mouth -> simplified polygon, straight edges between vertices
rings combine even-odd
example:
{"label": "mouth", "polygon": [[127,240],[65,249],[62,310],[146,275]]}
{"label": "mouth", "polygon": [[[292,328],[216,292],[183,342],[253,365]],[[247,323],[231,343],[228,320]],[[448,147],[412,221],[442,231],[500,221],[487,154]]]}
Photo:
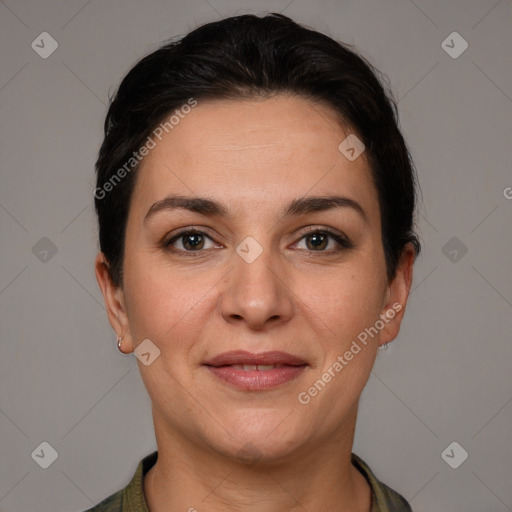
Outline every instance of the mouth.
{"label": "mouth", "polygon": [[233,351],[220,354],[202,364],[216,377],[235,388],[250,391],[271,389],[294,380],[309,366],[307,362],[296,356],[278,351],[255,354],[245,351]]}
{"label": "mouth", "polygon": [[258,365],[254,364],[236,364],[234,365],[225,365],[222,367],[228,366],[234,369],[238,370],[251,371],[257,370],[258,371],[268,371],[273,369],[286,367],[291,365],[275,364],[266,364],[268,365],[262,364]]}

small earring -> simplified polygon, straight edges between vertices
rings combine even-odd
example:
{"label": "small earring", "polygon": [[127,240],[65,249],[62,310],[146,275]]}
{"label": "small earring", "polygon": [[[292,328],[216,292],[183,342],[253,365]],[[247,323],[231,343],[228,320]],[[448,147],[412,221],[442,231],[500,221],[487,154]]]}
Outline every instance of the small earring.
{"label": "small earring", "polygon": [[119,351],[122,352],[121,348],[122,342],[122,337],[118,337],[117,340],[117,346]]}
{"label": "small earring", "polygon": [[378,348],[381,350],[387,350],[388,348],[388,343],[386,343],[382,345]]}

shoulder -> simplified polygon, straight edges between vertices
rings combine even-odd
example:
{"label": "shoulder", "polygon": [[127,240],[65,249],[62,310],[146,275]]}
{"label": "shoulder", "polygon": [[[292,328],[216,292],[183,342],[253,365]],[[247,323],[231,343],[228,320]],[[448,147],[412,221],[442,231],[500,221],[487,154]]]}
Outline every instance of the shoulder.
{"label": "shoulder", "polygon": [[85,511],[86,512],[122,512],[122,500],[123,490],[121,490],[108,497],[92,508]]}
{"label": "shoulder", "polygon": [[155,463],[158,457],[158,452],[156,451],[145,457],[140,461],[134,474],[131,480],[127,486],[108,497],[92,508],[84,512],[148,512],[147,504],[144,497],[143,484],[144,476]]}
{"label": "shoulder", "polygon": [[403,496],[383,483],[379,481],[380,491],[381,495],[386,504],[388,508],[383,510],[391,512],[412,512],[412,509],[410,505]]}
{"label": "shoulder", "polygon": [[412,508],[403,496],[379,480],[375,475],[367,464],[363,460],[352,452],[352,464],[361,472],[368,482],[371,488],[372,496],[372,503],[371,512],[412,512]]}

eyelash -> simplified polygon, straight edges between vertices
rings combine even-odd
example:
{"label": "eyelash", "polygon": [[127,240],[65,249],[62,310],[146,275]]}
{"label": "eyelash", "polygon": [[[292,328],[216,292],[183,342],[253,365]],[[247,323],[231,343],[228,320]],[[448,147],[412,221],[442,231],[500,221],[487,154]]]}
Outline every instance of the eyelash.
{"label": "eyelash", "polygon": [[[351,241],[346,237],[338,234],[328,229],[322,228],[324,229],[311,229],[301,232],[297,243],[308,236],[317,234],[321,234],[329,236],[338,244],[338,248],[327,250],[305,250],[311,253],[319,253],[319,255],[330,255],[338,253],[344,250],[353,248],[354,247]],[[164,248],[172,252],[189,257],[197,257],[201,255],[200,253],[209,249],[201,249],[194,251],[179,249],[177,249],[171,245],[186,235],[197,234],[207,238],[214,242],[212,238],[204,232],[196,229],[187,229],[180,232],[167,241],[163,243]]]}

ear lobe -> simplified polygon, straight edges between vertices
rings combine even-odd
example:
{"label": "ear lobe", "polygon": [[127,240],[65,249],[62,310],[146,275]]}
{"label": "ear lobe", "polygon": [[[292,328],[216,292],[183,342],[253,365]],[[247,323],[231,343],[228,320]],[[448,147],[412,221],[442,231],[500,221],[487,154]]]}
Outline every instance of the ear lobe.
{"label": "ear lobe", "polygon": [[123,338],[123,352],[130,352],[134,349],[130,331],[128,318],[125,305],[123,289],[115,284],[112,280],[107,260],[103,253],[99,252],[95,260],[95,270],[96,278],[103,296],[109,321],[118,338]]}
{"label": "ear lobe", "polygon": [[386,292],[385,306],[381,313],[381,318],[385,317],[383,329],[380,332],[379,345],[383,345],[392,341],[397,337],[404,314],[411,287],[413,274],[413,265],[416,257],[415,250],[412,244],[408,243],[404,248],[402,254],[395,277],[388,285]]}

